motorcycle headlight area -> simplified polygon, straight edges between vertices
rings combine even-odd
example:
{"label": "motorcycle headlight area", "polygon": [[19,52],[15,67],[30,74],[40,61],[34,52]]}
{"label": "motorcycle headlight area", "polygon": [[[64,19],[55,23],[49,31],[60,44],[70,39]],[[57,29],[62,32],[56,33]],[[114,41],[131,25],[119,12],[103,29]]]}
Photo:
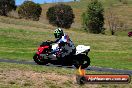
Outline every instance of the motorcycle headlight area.
{"label": "motorcycle headlight area", "polygon": [[39,52],[40,52],[39,48],[38,51]]}

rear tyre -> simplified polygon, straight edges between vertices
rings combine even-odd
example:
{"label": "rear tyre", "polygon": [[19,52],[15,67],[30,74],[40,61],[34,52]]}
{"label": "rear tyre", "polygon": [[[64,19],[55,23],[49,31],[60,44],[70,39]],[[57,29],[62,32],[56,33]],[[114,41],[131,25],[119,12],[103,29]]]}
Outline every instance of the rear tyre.
{"label": "rear tyre", "polygon": [[87,68],[90,64],[90,59],[87,55],[83,54],[80,54],[76,56],[74,63],[74,66],[78,69],[81,65],[81,69]]}
{"label": "rear tyre", "polygon": [[36,53],[33,57],[34,61],[38,64],[40,65],[44,65],[48,63],[48,61],[40,59],[40,56],[37,54]]}

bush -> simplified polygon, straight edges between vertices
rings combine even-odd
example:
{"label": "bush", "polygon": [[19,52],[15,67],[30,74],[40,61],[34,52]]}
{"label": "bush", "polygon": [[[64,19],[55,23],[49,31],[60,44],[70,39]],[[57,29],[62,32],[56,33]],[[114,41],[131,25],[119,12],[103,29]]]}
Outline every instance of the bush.
{"label": "bush", "polygon": [[72,6],[61,4],[57,4],[59,5],[56,5],[52,7],[49,8],[46,15],[47,15],[47,19],[50,21],[48,22],[54,26],[65,28],[70,28],[72,23],[74,22],[74,17],[75,19],[72,8],[70,7]]}
{"label": "bush", "polygon": [[26,1],[20,6],[19,6],[17,10],[20,17],[21,18],[30,19],[36,21],[38,21],[42,11],[42,9],[40,5],[35,3],[31,1]]}
{"label": "bush", "polygon": [[92,2],[88,4],[87,12],[83,13],[82,18],[83,16],[83,27],[89,31],[89,32],[98,34],[99,33],[104,33],[104,27],[103,29],[104,21],[104,16],[103,18],[104,15],[103,14],[104,10],[101,3],[99,2],[97,1],[99,0],[92,0]]}
{"label": "bush", "polygon": [[16,9],[15,0],[0,0],[0,15],[3,16],[7,16],[8,12],[9,12]]}

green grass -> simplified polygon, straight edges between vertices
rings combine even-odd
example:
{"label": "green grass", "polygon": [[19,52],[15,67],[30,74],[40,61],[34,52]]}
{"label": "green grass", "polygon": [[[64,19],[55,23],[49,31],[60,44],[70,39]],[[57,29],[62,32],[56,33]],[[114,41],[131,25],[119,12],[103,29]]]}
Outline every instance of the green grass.
{"label": "green grass", "polygon": [[[65,32],[68,33],[76,45],[80,44],[89,45],[91,46],[91,50],[89,56],[91,59],[91,65],[93,66],[97,66],[113,68],[120,69],[132,69],[132,57],[131,59],[132,51],[132,47],[131,43],[132,41],[130,37],[124,36],[113,36],[105,35],[97,34],[99,35],[93,34],[89,34],[82,32],[78,32],[80,31],[75,32],[74,30],[70,30]],[[37,48],[41,42],[50,39],[48,40],[53,40],[54,38],[54,37],[51,30],[50,32],[48,29],[44,29],[44,31],[39,31],[40,29],[37,31],[33,31],[35,30],[31,28],[30,30],[24,29],[12,28],[8,27],[10,28],[0,28],[0,58],[12,59],[19,60],[32,60],[32,58],[37,49]],[[83,37],[80,37],[81,36]],[[114,63],[115,62],[117,63]]]}
{"label": "green grass", "polygon": [[43,38],[43,40],[46,40],[46,36],[47,37],[49,36],[46,34],[51,34],[47,31],[48,32],[38,32],[30,31],[19,29],[10,28],[4,29],[5,28],[0,28],[0,42],[1,40],[0,45],[1,49],[0,50],[0,54],[1,58],[19,59],[26,60],[33,60],[31,59],[33,55],[37,49],[37,46],[41,43],[42,39],[42,38],[38,38],[40,37],[44,37]]}
{"label": "green grass", "polygon": [[[15,69],[25,71],[33,71],[41,73],[45,72],[43,73],[53,73],[51,72],[56,73],[59,75],[72,75],[76,74],[74,75],[78,74],[78,70],[76,69],[63,68],[59,67],[53,67],[38,65],[29,65],[19,64],[9,63],[1,62],[0,67],[0,72],[4,71],[3,70],[7,71],[10,70],[8,71]],[[86,71],[86,74],[113,74],[109,72],[100,72],[90,71]]]}

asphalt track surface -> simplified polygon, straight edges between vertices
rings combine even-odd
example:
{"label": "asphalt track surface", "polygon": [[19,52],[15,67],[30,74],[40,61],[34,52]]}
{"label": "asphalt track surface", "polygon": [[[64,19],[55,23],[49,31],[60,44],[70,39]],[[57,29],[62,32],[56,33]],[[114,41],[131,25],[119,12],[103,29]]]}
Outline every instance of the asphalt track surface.
{"label": "asphalt track surface", "polygon": [[[89,67],[85,69],[87,70],[101,72],[107,72],[121,74],[127,74],[132,75],[132,70],[122,70],[110,68],[106,68],[100,67],[89,66]],[[38,65],[33,61],[20,61],[5,59],[0,59],[0,62],[12,63],[19,64],[23,64],[34,65]],[[64,68],[77,69],[73,66],[64,66],[58,65],[46,64],[48,65],[44,65],[42,66],[55,67],[60,67]]]}

